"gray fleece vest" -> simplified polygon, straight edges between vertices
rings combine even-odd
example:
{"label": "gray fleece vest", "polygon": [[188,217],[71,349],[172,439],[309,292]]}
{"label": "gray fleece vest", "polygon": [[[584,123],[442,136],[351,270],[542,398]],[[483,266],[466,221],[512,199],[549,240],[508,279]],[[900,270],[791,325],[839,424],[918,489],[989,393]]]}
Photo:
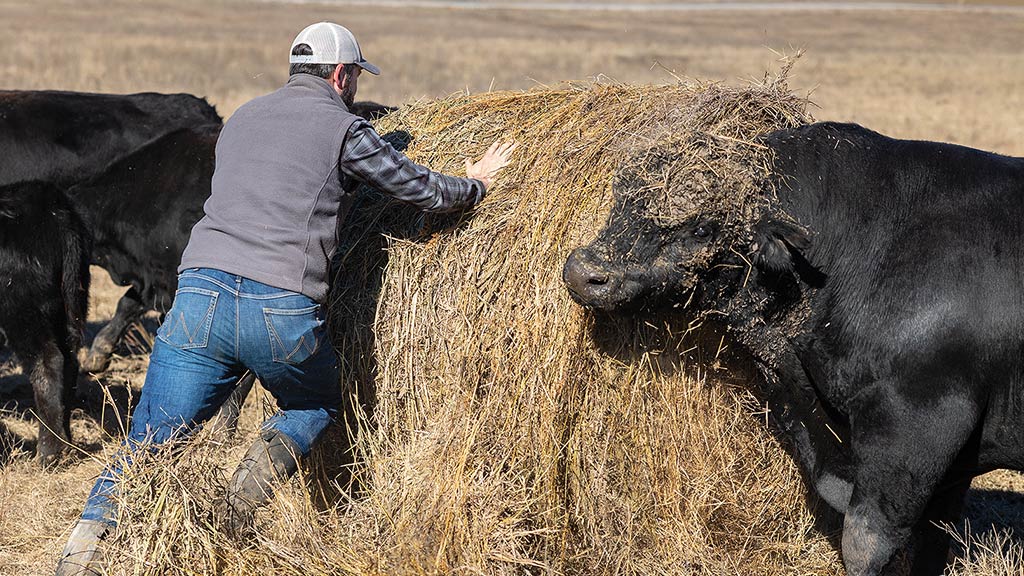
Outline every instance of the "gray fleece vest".
{"label": "gray fleece vest", "polygon": [[337,217],[351,201],[350,194],[344,189],[337,166],[346,134],[358,117],[350,113],[327,81],[300,73],[291,77],[283,88],[242,105],[224,125],[216,146],[216,162],[211,194],[204,206],[205,215],[193,228],[178,271],[199,267],[214,268],[307,296],[323,303],[328,289],[328,262],[336,247]]}

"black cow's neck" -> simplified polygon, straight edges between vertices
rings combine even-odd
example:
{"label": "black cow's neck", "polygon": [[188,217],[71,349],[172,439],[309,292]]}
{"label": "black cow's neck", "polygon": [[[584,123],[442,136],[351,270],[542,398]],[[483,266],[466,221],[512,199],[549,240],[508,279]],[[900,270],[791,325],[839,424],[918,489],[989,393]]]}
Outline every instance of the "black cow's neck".
{"label": "black cow's neck", "polygon": [[793,259],[802,278],[806,283],[824,285],[828,278],[863,272],[847,267],[874,260],[871,255],[880,255],[889,249],[890,237],[876,232],[897,226],[907,205],[905,180],[893,168],[891,161],[897,141],[888,138],[854,125],[825,123],[797,128],[771,140],[775,154],[776,190],[779,210],[810,231],[810,246]]}

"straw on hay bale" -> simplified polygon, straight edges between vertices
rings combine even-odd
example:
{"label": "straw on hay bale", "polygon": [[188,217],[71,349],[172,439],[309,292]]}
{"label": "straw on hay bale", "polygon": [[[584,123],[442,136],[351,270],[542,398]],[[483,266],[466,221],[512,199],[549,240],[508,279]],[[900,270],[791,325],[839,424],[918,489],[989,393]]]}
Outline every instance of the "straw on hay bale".
{"label": "straw on hay bale", "polygon": [[638,151],[697,137],[725,145],[712,156],[732,163],[727,175],[749,195],[765,159],[749,143],[759,134],[806,120],[806,101],[789,92],[783,75],[741,88],[691,81],[665,86],[596,84],[461,96],[406,106],[378,122],[378,130],[398,142],[409,142],[408,155],[438,170],[459,173],[464,159],[478,154],[498,137],[520,141],[516,156],[484,203],[470,215],[427,217],[368,193],[353,212],[338,260],[339,270],[331,297],[332,323],[354,405],[345,422],[356,439],[349,452],[340,432],[321,447],[306,478],[318,491],[292,485],[261,518],[260,546],[238,548],[211,527],[212,502],[231,467],[231,458],[205,456],[212,449],[202,434],[165,467],[136,469],[127,480],[122,529],[113,545],[122,554],[112,573],[242,573],[271,568],[273,573],[502,574],[839,574],[837,551],[813,529],[807,494],[795,466],[765,428],[759,405],[744,383],[731,382],[691,358],[719,353],[695,345],[685,318],[665,317],[657,325],[625,320],[595,319],[571,302],[559,275],[568,252],[591,239],[608,214],[614,170]]}

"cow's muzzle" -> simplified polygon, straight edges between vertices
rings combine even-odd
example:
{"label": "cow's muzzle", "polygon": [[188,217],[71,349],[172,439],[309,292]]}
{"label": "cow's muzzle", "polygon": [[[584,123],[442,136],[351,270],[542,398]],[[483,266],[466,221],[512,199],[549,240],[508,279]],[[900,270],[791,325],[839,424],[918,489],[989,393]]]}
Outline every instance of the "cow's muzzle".
{"label": "cow's muzzle", "polygon": [[612,310],[619,308],[622,300],[625,277],[624,273],[595,256],[588,247],[575,249],[570,255],[563,268],[563,280],[574,300],[585,306],[601,309]]}

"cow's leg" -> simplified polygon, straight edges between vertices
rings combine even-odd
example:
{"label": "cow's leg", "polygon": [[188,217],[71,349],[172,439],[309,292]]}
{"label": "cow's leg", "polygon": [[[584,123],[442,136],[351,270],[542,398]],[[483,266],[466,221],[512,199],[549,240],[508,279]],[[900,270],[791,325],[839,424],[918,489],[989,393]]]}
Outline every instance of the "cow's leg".
{"label": "cow's leg", "polygon": [[790,352],[783,355],[775,372],[777,379],[770,384],[768,390],[768,405],[776,423],[789,438],[798,461],[817,493],[834,509],[841,513],[845,512],[853,489],[853,480],[848,457],[837,434],[837,429],[843,429],[838,425],[833,425],[829,416],[818,398],[816,390],[795,354]]}
{"label": "cow's leg", "polygon": [[70,370],[67,366],[66,357],[54,339],[50,338],[34,351],[24,351],[19,354],[28,373],[33,389],[37,414],[40,420],[37,448],[37,455],[41,463],[45,466],[53,465],[70,441],[68,401],[70,389],[73,383],[66,380]]}
{"label": "cow's leg", "polygon": [[[925,512],[937,489],[974,429],[980,412],[975,402],[953,390],[922,402],[921,398],[905,398],[889,389],[866,393],[869,397],[858,408],[852,431],[852,441],[857,463],[854,472],[854,487],[844,521],[842,548],[844,562],[849,576],[872,576],[902,573],[914,558],[902,554],[925,516]],[[943,566],[925,561],[914,574],[941,576]],[[925,558],[935,553],[924,540],[914,553]]]}
{"label": "cow's leg", "polygon": [[111,356],[130,325],[141,317],[145,307],[138,292],[133,288],[129,289],[119,301],[114,316],[107,325],[102,328],[95,338],[82,367],[86,371],[93,373],[103,372],[109,367]]}
{"label": "cow's leg", "polygon": [[936,493],[914,531],[913,542],[913,564],[911,576],[927,576],[935,574],[942,574],[948,562],[951,539],[950,535],[942,526],[957,522],[961,516],[967,491],[970,487],[970,478],[963,478],[944,483],[942,489]]}
{"label": "cow's leg", "polygon": [[834,441],[831,431],[825,427],[802,420],[785,410],[790,407],[775,406],[769,401],[769,407],[775,415],[776,421],[786,434],[793,446],[798,462],[816,493],[831,507],[838,512],[845,513],[849,503],[853,489],[853,480],[850,465],[845,456],[829,444]]}

